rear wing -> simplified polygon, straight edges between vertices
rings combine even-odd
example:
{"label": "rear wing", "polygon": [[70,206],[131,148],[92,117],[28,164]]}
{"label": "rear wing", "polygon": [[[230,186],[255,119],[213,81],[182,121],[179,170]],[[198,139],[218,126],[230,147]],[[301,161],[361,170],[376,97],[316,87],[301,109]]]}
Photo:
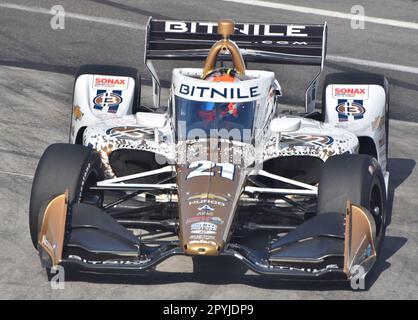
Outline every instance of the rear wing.
{"label": "rear wing", "polygon": [[[229,38],[237,44],[245,61],[266,63],[283,64],[321,65],[325,57],[327,24],[309,25],[281,24],[251,23],[235,23],[235,33]],[[212,45],[221,38],[217,32],[217,22],[193,22],[156,20],[150,19],[147,28],[146,59],[163,60],[205,60]],[[226,60],[230,59],[230,54],[223,54],[218,58]]]}
{"label": "rear wing", "polygon": [[[247,23],[235,23],[235,33],[229,38],[236,43],[245,62],[280,64],[290,64],[319,66],[322,71],[326,52],[326,45],[327,27],[326,23],[311,25],[289,24]],[[145,62],[155,81],[159,86],[159,81],[154,69],[150,60],[174,60],[205,61],[212,45],[221,38],[217,31],[217,22],[180,21],[156,20],[150,18],[146,29]],[[219,54],[218,60],[231,60],[230,54]]]}

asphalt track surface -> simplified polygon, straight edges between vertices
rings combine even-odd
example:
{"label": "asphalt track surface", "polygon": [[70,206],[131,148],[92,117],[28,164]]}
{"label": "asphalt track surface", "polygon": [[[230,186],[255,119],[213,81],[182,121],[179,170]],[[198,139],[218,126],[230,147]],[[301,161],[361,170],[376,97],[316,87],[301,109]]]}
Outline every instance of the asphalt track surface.
{"label": "asphalt track surface", "polygon": [[[88,299],[92,298],[153,299],[374,299],[418,299],[418,240],[417,197],[418,175],[416,171],[418,124],[418,73],[418,42],[415,29],[402,26],[402,22],[417,23],[418,1],[368,1],[364,5],[367,16],[399,21],[399,27],[367,22],[365,30],[351,30],[349,20],[327,16],[220,1],[140,1],[80,0],[53,1],[15,0],[12,9],[5,0],[0,2],[0,150],[0,299],[41,299]],[[145,80],[150,78],[144,71],[143,60],[144,27],[150,14],[155,18],[213,20],[226,17],[245,22],[250,21],[309,23],[329,22],[328,54],[333,58],[327,63],[325,72],[361,70],[382,73],[389,78],[391,93],[391,116],[389,154],[391,223],[388,228],[381,260],[374,269],[369,291],[354,292],[344,284],[279,281],[275,278],[256,275],[250,272],[238,262],[227,260],[218,262],[224,266],[203,276],[194,275],[190,257],[174,257],[159,265],[156,272],[143,276],[72,275],[67,279],[64,290],[52,290],[30,241],[28,226],[28,207],[32,177],[43,150],[51,143],[67,141],[68,135],[74,72],[79,65],[93,63],[136,66],[142,73]],[[283,105],[303,105],[303,94],[306,86],[315,72],[313,68],[277,67],[266,66],[276,72],[284,90]],[[298,1],[290,4],[347,13],[358,1]],[[73,16],[66,19],[65,30],[52,30],[50,26],[51,16],[41,12],[61,3]],[[170,79],[170,63],[157,63],[160,78],[167,84]],[[355,63],[343,63],[334,57],[352,58]],[[143,102],[150,101],[149,89],[143,91]],[[358,61],[374,61],[365,67]],[[394,67],[382,68],[384,62]]]}

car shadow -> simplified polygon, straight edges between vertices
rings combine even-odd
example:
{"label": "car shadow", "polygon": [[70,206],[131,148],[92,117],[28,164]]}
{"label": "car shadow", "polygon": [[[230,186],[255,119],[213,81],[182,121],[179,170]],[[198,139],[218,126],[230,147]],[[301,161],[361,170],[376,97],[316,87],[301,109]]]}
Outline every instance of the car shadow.
{"label": "car shadow", "polygon": [[[316,280],[312,281],[302,280],[283,280],[271,275],[260,275],[253,273],[240,261],[232,257],[220,257],[211,257],[207,259],[200,259],[197,269],[192,272],[176,272],[148,271],[135,274],[101,274],[84,272],[74,268],[66,269],[66,281],[115,284],[148,285],[154,285],[184,283],[194,283],[216,285],[239,284],[265,289],[306,290],[319,291],[352,290],[349,281],[328,281]],[[391,221],[393,202],[396,189],[408,178],[415,168],[416,163],[413,159],[389,158],[388,163],[388,168],[390,175],[388,190],[388,225]],[[387,261],[406,244],[407,239],[403,237],[391,236],[385,236],[380,257],[373,269],[368,275],[366,289],[370,289],[382,273],[392,265]],[[255,236],[254,240],[258,246],[265,242],[262,238]]]}
{"label": "car shadow", "polygon": [[390,257],[391,257],[398,251],[406,244],[408,240],[404,237],[386,236],[384,239],[383,245],[380,253],[380,257],[371,271],[368,275],[367,280],[368,281],[367,286],[370,289],[379,277],[381,273],[390,268],[391,264],[388,261]]}
{"label": "car shadow", "polygon": [[392,218],[392,214],[394,198],[396,189],[410,176],[414,169],[416,165],[416,161],[412,159],[392,158],[388,158],[388,164],[387,169],[390,173],[389,180],[387,202],[388,207],[387,218],[387,225],[390,225]]}

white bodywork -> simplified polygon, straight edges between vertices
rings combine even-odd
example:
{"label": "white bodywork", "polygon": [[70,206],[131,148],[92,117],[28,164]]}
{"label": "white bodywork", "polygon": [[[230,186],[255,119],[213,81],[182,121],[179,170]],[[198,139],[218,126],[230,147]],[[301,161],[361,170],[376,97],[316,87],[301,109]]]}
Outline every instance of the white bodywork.
{"label": "white bodywork", "polygon": [[76,143],[77,134],[81,128],[94,125],[110,119],[118,118],[132,113],[132,109],[135,85],[135,79],[128,77],[122,77],[102,75],[97,75],[83,74],[76,79],[74,90],[73,105],[73,110],[70,137],[70,143]]}
{"label": "white bodywork", "polygon": [[387,162],[386,147],[387,143],[386,138],[386,107],[387,99],[385,90],[382,86],[376,85],[353,85],[333,84],[326,87],[326,105],[325,122],[330,124],[335,127],[344,129],[353,133],[358,137],[368,137],[372,139],[376,148],[377,157],[383,171],[386,171]]}
{"label": "white bodywork", "polygon": [[[248,70],[245,74],[253,79],[234,83],[215,83],[198,79],[202,69],[174,69],[169,110],[167,114],[143,113],[131,114],[133,96],[134,80],[129,78],[121,93],[123,100],[116,113],[110,113],[105,110],[95,110],[93,101],[97,95],[98,88],[94,86],[95,76],[91,75],[83,75],[77,79],[75,88],[74,105],[70,142],[75,143],[76,139],[76,134],[80,128],[86,127],[82,141],[83,145],[92,147],[100,153],[107,178],[116,177],[109,163],[109,154],[118,149],[131,149],[148,151],[156,154],[156,160],[167,161],[174,164],[182,160],[181,156],[184,143],[175,144],[174,119],[175,109],[173,105],[174,95],[191,95],[190,88],[202,86],[214,88],[221,92],[226,85],[228,93],[237,88],[241,88],[240,97],[205,96],[210,90],[198,91],[193,92],[193,99],[199,99],[219,101],[235,101],[257,99],[257,111],[255,121],[255,150],[249,151],[244,155],[247,159],[250,155],[254,155],[259,163],[276,157],[297,156],[310,156],[317,157],[325,161],[329,157],[337,154],[358,152],[358,140],[355,134],[342,128],[337,124],[330,124],[303,118],[297,131],[281,133],[271,132],[269,125],[276,112],[276,97],[274,93],[277,87],[273,72]],[[245,93],[252,92],[256,96],[252,98]],[[332,114],[328,114],[328,122],[332,122]],[[184,84],[188,86],[189,91],[185,90]],[[115,87],[106,89],[112,91]]]}

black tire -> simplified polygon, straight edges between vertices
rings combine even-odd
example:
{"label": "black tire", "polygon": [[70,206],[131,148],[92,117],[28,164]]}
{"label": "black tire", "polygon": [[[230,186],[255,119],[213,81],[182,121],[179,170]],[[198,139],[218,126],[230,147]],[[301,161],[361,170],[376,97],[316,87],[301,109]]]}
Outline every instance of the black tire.
{"label": "black tire", "polygon": [[90,191],[88,187],[103,179],[103,172],[100,158],[96,151],[80,145],[58,143],[50,145],[43,154],[38,164],[33,181],[30,201],[29,216],[29,224],[31,237],[34,247],[37,248],[38,236],[40,226],[43,219],[44,208],[46,204],[56,196],[63,193],[68,189],[69,195],[69,203],[80,202],[95,201],[98,205],[102,200],[102,193],[95,191]]}
{"label": "black tire", "polygon": [[379,164],[376,159],[368,155],[352,154],[346,154],[331,157],[326,161],[321,173],[318,192],[318,214],[333,213],[345,214],[347,201],[363,206],[371,212],[375,220],[376,226],[376,251],[380,251],[382,242],[385,234],[387,210],[386,195],[384,178]]}
{"label": "black tire", "polygon": [[137,69],[136,68],[120,66],[102,65],[82,65],[78,70],[75,76],[75,79],[84,74],[89,74],[106,75],[113,76],[130,77],[135,79],[134,97],[133,102],[132,111],[132,115],[141,110],[141,78]]}

